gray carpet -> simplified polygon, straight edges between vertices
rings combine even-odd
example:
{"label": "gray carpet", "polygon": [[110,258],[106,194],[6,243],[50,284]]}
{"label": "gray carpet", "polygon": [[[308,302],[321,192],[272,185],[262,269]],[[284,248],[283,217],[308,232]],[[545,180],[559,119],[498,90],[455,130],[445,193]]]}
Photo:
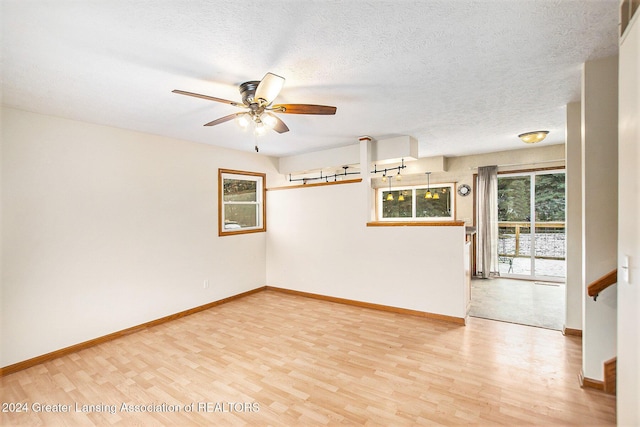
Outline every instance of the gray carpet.
{"label": "gray carpet", "polygon": [[503,321],[557,330],[562,330],[564,321],[565,299],[565,284],[529,281],[498,278],[490,279],[473,279],[471,289],[471,306],[469,316]]}

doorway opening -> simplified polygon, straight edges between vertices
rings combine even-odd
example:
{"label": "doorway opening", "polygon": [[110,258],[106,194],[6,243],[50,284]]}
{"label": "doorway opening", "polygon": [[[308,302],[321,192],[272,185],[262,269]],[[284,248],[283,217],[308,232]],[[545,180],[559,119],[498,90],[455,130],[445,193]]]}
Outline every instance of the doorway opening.
{"label": "doorway opening", "polygon": [[565,172],[561,169],[502,173],[498,174],[498,278],[472,280],[471,291],[472,296],[469,315],[473,316],[558,330],[563,329],[566,295],[565,283],[566,279]]}

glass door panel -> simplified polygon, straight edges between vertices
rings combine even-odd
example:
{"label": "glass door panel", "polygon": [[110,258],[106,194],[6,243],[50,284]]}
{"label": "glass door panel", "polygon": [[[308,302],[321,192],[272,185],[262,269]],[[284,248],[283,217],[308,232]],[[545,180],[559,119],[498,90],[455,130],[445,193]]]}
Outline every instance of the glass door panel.
{"label": "glass door panel", "polygon": [[516,176],[498,177],[498,220],[501,222],[529,222],[531,213],[531,177],[526,175],[524,176]]}
{"label": "glass door panel", "polygon": [[500,176],[498,178],[498,209],[499,231],[498,251],[499,255],[499,270],[501,275],[519,277],[560,279],[566,276],[565,254],[565,172],[550,172],[542,171]]}
{"label": "glass door panel", "polygon": [[547,173],[535,175],[535,231],[534,276],[543,277],[564,278],[566,274],[566,265],[565,261],[566,251],[565,238],[566,234],[565,225],[565,173]]}
{"label": "glass door panel", "polygon": [[498,203],[499,239],[498,243],[499,269],[501,275],[531,275],[531,230],[530,226],[531,210],[531,176],[527,175],[498,177]]}

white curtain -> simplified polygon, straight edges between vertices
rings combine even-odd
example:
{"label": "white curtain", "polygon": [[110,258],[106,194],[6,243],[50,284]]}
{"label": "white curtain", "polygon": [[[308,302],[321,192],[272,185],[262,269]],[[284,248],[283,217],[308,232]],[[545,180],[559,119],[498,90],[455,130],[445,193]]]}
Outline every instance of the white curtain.
{"label": "white curtain", "polygon": [[478,167],[478,190],[477,194],[478,202],[478,252],[477,267],[481,278],[488,278],[493,275],[499,275],[498,264],[498,202],[497,195],[498,191],[497,178],[497,166]]}

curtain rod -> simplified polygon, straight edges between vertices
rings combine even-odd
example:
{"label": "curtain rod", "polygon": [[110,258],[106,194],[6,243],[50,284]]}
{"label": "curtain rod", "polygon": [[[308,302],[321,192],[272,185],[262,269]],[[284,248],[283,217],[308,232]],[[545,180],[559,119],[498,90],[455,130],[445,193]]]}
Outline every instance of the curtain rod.
{"label": "curtain rod", "polygon": [[[529,166],[529,165],[533,166],[541,164],[553,163],[558,162],[563,162],[566,160],[564,159],[556,159],[554,160],[540,161],[536,162],[524,163],[518,163],[508,164],[496,165],[500,168],[501,167],[527,166]],[[482,166],[475,166],[473,167],[469,167],[469,170],[477,169]],[[485,165],[488,166],[493,166],[491,165]]]}

